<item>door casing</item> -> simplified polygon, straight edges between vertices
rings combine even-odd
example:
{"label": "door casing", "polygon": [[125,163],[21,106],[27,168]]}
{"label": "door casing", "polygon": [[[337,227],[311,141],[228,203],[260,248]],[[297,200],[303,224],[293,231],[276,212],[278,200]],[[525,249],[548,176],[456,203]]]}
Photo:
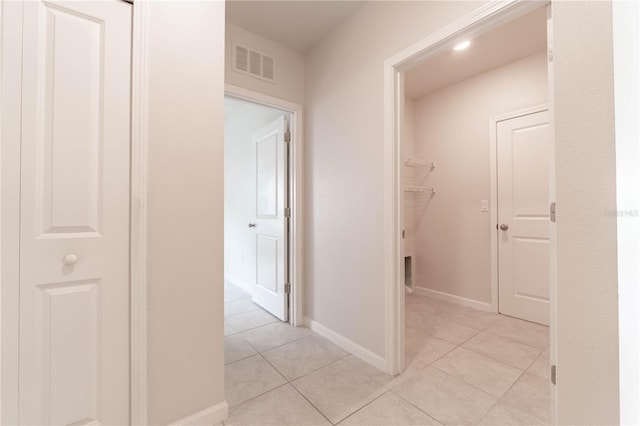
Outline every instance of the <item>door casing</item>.
{"label": "door casing", "polygon": [[289,192],[291,213],[289,233],[289,276],[291,285],[289,318],[293,326],[304,326],[303,303],[303,258],[302,254],[303,244],[303,225],[304,221],[303,190],[304,186],[303,177],[303,139],[302,106],[288,101],[266,95],[233,85],[225,84],[225,95],[234,98],[282,110],[291,114],[290,126],[291,140],[289,147]]}

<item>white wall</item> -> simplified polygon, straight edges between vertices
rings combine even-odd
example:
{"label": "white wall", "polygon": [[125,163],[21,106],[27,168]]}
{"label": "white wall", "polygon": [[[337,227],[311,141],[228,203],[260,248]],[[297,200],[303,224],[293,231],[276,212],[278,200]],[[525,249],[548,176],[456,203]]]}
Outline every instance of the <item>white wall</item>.
{"label": "white wall", "polygon": [[167,2],[150,2],[148,20],[148,101],[149,105],[148,128],[148,383],[149,424],[161,425],[170,423],[224,401],[223,298],[223,188],[224,2],[171,1]]}
{"label": "white wall", "polygon": [[[226,28],[225,79],[226,83],[245,88],[253,91],[299,104],[304,103],[304,59],[303,55],[274,41],[265,38],[228,22]],[[274,83],[255,78],[246,74],[233,70],[232,61],[233,46],[234,42],[271,56],[275,59],[275,79]]]}
{"label": "white wall", "polygon": [[224,149],[225,162],[224,183],[225,188],[224,203],[224,216],[225,278],[246,290],[255,286],[255,246],[254,233],[248,227],[248,223],[255,221],[255,195],[252,143],[253,133],[284,114],[283,112],[275,109],[230,98],[225,98],[225,122]]}
{"label": "white wall", "polygon": [[557,375],[558,424],[615,424],[619,422],[618,324],[618,299],[616,241],[616,217],[606,213],[616,209],[616,165],[614,131],[614,104],[611,3],[607,2],[552,2],[554,40],[553,61],[554,75],[557,207]]}
{"label": "white wall", "polygon": [[640,352],[640,252],[640,172],[640,3],[630,1],[619,1],[613,3],[615,103],[616,123],[616,153],[618,228],[618,266],[620,349],[620,422],[627,425],[640,424]]}
{"label": "white wall", "polygon": [[418,198],[414,208],[415,250],[415,268],[419,279],[414,285],[485,303],[491,304],[490,247],[490,213],[480,211],[480,201],[490,199],[490,117],[541,104],[547,101],[547,53],[543,51],[436,91],[415,100],[414,116],[416,141],[414,151],[416,156],[436,163],[437,167],[418,184],[436,189],[436,195],[430,199]]}
{"label": "white wall", "polygon": [[479,6],[476,2],[367,2],[306,54],[305,61],[305,288],[305,315],[379,357],[385,357],[384,341],[385,319],[384,299],[383,134],[383,63],[388,57]]}

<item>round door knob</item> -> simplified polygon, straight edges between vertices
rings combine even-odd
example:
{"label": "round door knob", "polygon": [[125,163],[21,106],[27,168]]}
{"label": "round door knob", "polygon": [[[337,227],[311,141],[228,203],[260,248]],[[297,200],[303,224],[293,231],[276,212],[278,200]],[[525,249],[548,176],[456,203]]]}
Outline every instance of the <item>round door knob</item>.
{"label": "round door knob", "polygon": [[504,231],[508,230],[509,226],[508,228],[508,225],[504,224],[501,224],[500,227],[500,229]]}
{"label": "round door knob", "polygon": [[67,254],[64,258],[64,263],[67,265],[71,265],[75,264],[78,260],[79,259],[77,255],[73,254]]}
{"label": "round door knob", "polygon": [[248,226],[250,228],[255,228],[256,226],[256,224],[254,223],[249,223]]}

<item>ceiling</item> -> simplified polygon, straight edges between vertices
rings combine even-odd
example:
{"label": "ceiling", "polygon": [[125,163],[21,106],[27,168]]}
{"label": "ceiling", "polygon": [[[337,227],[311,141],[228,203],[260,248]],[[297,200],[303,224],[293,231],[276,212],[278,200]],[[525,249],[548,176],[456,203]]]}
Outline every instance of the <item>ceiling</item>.
{"label": "ceiling", "polygon": [[405,78],[405,94],[411,98],[418,98],[436,90],[533,54],[546,49],[546,8],[542,7],[518,19],[475,38],[471,40],[471,46],[465,50],[461,51],[448,50],[419,64],[407,72]]}
{"label": "ceiling", "polygon": [[347,0],[337,1],[327,0],[305,1],[294,0],[284,1],[262,1],[228,0],[226,4],[226,18],[228,22],[275,41],[299,52],[303,53],[311,47],[357,9],[365,3],[364,1],[353,1]]}

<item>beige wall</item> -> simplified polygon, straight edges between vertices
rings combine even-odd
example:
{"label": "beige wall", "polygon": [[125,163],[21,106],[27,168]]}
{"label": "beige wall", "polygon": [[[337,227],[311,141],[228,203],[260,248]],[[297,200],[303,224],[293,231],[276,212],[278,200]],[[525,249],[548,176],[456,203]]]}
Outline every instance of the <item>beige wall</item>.
{"label": "beige wall", "polygon": [[555,82],[556,156],[557,186],[557,309],[558,422],[562,424],[614,424],[619,421],[618,384],[618,303],[616,237],[616,216],[605,214],[616,209],[616,165],[615,158],[611,4],[607,2],[554,2],[552,6],[554,39],[553,68]]}
{"label": "beige wall", "polygon": [[383,134],[383,89],[384,85],[383,64],[388,57],[481,5],[475,2],[383,2],[366,3],[306,54],[305,65],[305,315],[376,355],[385,357],[384,341],[385,319],[384,297]]}
{"label": "beige wall", "polygon": [[480,212],[480,200],[490,200],[490,117],[541,104],[547,102],[547,59],[544,51],[436,91],[424,97],[414,100],[415,156],[436,163],[436,168],[429,173],[420,173],[420,185],[437,189],[434,198],[416,197],[413,210],[416,219],[407,228],[415,231],[414,267],[417,275],[416,286],[488,304],[491,304],[490,247],[490,212]]}
{"label": "beige wall", "polygon": [[177,2],[152,2],[149,7],[148,122],[148,397],[150,424],[167,424],[224,401],[223,308],[223,160],[224,2],[181,1]]}
{"label": "beige wall", "polygon": [[[227,23],[226,30],[225,79],[226,83],[245,88],[253,91],[299,104],[304,103],[304,59],[303,55],[274,41],[265,38],[233,24]],[[232,70],[232,55],[234,42],[262,53],[272,56],[275,60],[275,79],[274,83],[255,78],[246,74]]]}

